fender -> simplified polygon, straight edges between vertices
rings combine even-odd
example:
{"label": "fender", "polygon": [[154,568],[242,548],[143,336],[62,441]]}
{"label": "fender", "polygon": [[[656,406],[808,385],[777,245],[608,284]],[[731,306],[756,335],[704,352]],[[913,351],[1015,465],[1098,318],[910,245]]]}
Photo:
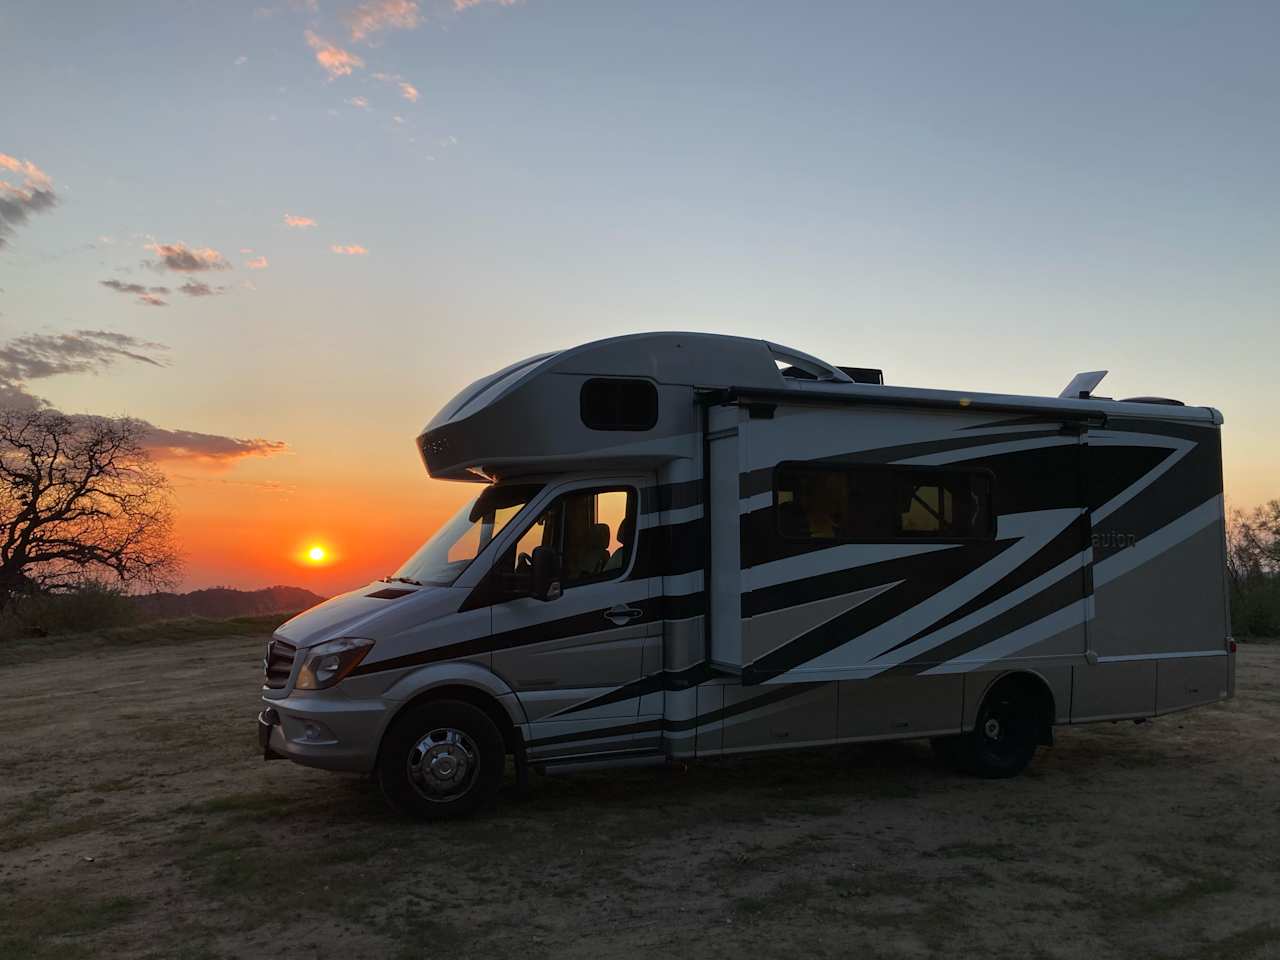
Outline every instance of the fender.
{"label": "fender", "polygon": [[[430,664],[404,675],[382,694],[384,698],[402,704],[436,688],[447,686],[465,686],[477,689],[489,695],[504,708],[517,729],[528,722],[523,706],[514,691],[500,678],[486,667],[467,661],[448,661]],[[388,719],[399,710],[388,711]]]}
{"label": "fender", "polygon": [[1069,723],[1069,711],[1072,667],[1068,666],[1040,667],[1018,666],[994,671],[975,671],[966,675],[962,730],[966,732],[973,730],[979,707],[992,687],[1002,680],[1015,675],[1021,675],[1039,683],[1048,695],[1052,712],[1050,725]]}

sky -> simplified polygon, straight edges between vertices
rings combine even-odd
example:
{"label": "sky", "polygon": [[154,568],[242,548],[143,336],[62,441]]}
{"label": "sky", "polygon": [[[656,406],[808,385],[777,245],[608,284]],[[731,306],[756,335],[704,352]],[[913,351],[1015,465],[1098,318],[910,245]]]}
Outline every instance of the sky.
{"label": "sky", "polygon": [[[525,356],[631,331],[696,330],[771,338],[838,364],[882,367],[890,384],[1055,395],[1078,370],[1110,369],[1100,394],[1169,396],[1223,410],[1227,503],[1245,508],[1280,495],[1280,412],[1274,383],[1280,331],[1280,6],[1274,3],[628,2],[616,0],[253,0],[249,3],[5,0],[0,15],[0,402],[142,418],[175,492],[185,588],[295,584],[332,594],[389,572],[474,490],[427,479],[412,440],[441,405],[467,383]],[[317,542],[330,551],[323,564],[307,564],[302,552]]]}

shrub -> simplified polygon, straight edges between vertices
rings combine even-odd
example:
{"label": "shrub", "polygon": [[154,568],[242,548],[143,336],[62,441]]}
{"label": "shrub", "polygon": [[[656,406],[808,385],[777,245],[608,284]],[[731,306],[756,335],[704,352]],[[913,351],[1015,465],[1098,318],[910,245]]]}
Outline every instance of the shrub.
{"label": "shrub", "polygon": [[83,632],[105,628],[134,625],[140,619],[137,604],[118,587],[95,581],[86,581],[65,592],[27,596],[12,604],[0,618],[0,638],[39,637]]}
{"label": "shrub", "polygon": [[1232,629],[1234,635],[1241,637],[1280,637],[1280,578],[1273,576],[1261,576],[1233,586],[1231,599]]}

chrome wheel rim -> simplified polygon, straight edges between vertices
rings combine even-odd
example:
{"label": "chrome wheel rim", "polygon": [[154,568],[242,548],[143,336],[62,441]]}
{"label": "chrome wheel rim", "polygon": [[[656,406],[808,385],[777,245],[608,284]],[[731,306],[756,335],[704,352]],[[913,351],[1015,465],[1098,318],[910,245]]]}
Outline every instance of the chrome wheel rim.
{"label": "chrome wheel rim", "polygon": [[465,733],[454,728],[435,728],[418,740],[410,750],[407,759],[408,778],[415,790],[426,800],[440,803],[452,801],[466,794],[476,782],[479,769],[479,751],[473,739]]}

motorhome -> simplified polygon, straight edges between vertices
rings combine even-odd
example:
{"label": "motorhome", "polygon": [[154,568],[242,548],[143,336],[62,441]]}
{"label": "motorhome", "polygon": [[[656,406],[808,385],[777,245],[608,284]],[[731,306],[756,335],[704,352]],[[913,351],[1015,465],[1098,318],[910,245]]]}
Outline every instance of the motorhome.
{"label": "motorhome", "polygon": [[327,601],[282,625],[267,646],[259,735],[263,753],[314,767],[374,774],[393,805],[424,818],[464,814],[497,794],[510,756],[518,775],[678,761],[861,741],[928,737],[946,760],[981,777],[1016,775],[1063,724],[1149,718],[1229,698],[1234,691],[1234,645],[1229,633],[1219,412],[1151,396],[1118,401],[1094,395],[1102,373],[1081,374],[1056,398],[886,386],[878,369],[837,366],[775,342],[695,333],[655,333],[614,338],[523,360],[471,384],[443,407],[416,440],[429,476],[474,484],[474,496],[390,577]]}

